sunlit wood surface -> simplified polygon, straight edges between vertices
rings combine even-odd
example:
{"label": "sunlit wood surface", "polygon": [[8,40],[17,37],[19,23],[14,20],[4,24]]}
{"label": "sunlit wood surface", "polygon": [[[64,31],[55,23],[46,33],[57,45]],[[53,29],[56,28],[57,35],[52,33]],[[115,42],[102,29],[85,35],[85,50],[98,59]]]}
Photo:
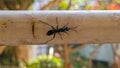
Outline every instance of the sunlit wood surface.
{"label": "sunlit wood surface", "polygon": [[[95,43],[116,43],[120,42],[120,11],[0,11],[0,44],[8,45],[12,45],[31,44],[69,44],[78,43],[82,44]],[[60,33],[62,36],[63,40],[61,40],[60,34],[56,33],[55,38],[47,43],[44,43],[53,37],[53,35],[49,36],[45,34],[50,30],[54,30],[49,26],[40,22],[41,21],[43,21],[55,27],[55,30],[57,26],[56,19],[57,18],[58,20],[58,28],[62,28],[65,24],[69,22],[69,24],[65,26],[69,28],[76,27],[75,30],[70,30],[66,32],[68,33],[60,32]],[[34,26],[33,28],[33,24],[34,22]]]}

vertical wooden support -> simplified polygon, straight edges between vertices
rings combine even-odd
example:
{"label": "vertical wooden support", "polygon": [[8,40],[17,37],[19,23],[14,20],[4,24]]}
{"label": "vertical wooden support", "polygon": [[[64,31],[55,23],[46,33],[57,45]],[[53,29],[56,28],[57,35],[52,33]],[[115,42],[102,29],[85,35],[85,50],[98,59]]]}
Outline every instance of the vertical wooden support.
{"label": "vertical wooden support", "polygon": [[92,61],[94,52],[93,51],[90,55],[88,67],[91,68],[92,68]]}
{"label": "vertical wooden support", "polygon": [[64,44],[64,62],[65,60],[64,64],[64,68],[70,68],[68,67],[69,63],[69,50],[68,45]]}
{"label": "vertical wooden support", "polygon": [[120,68],[120,56],[117,52],[117,47],[115,47],[120,45],[116,43],[115,43],[113,44],[112,45],[113,52],[114,54],[114,59],[113,57],[114,61],[113,68]]}
{"label": "vertical wooden support", "polygon": [[0,46],[0,55],[2,53],[7,46]]}
{"label": "vertical wooden support", "polygon": [[23,61],[28,60],[29,56],[29,46],[23,45],[19,46],[17,46],[16,49],[16,56],[19,61]]}

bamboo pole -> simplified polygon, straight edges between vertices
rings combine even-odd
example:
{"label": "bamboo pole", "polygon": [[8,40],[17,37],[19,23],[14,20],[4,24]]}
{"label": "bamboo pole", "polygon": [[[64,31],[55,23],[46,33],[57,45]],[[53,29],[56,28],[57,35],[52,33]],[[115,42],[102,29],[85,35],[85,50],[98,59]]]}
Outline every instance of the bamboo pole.
{"label": "bamboo pole", "polygon": [[70,28],[73,27],[78,27],[74,29],[77,31],[72,30],[66,31],[69,35],[65,33],[61,33],[63,40],[61,40],[61,38],[57,32],[55,36],[55,38],[51,41],[47,43],[50,44],[66,44],[79,43],[83,44],[92,43],[116,43],[120,42],[120,11],[0,11],[0,44],[9,45],[19,45],[24,44],[22,45],[29,44],[43,44],[47,41],[51,39],[54,36],[52,35],[50,36],[46,35],[47,32],[52,29],[51,27],[40,22],[42,21],[46,22],[55,27],[55,29],[57,25],[56,21],[56,17],[58,20],[59,28],[64,26],[65,24],[69,22],[70,23],[66,26]]}

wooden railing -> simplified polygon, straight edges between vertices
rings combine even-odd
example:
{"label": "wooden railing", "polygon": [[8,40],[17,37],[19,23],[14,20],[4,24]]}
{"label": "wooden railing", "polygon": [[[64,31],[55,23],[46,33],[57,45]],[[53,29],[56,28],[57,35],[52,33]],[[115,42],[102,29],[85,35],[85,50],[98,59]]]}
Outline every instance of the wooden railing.
{"label": "wooden railing", "polygon": [[[33,11],[0,11],[0,44],[7,45],[13,45],[32,44],[69,44],[76,43],[80,44],[99,43],[119,43],[120,41],[120,11],[35,11],[37,12]],[[52,33],[52,35],[48,36],[47,33],[50,30],[57,30],[63,27],[64,26],[68,28],[74,28],[73,30],[65,31],[68,33],[61,32],[57,33]],[[56,35],[55,36],[53,40],[49,40],[53,38],[54,34]],[[58,29],[56,28],[57,26],[57,21],[58,23]],[[54,28],[54,29],[51,27],[52,25]],[[62,41],[61,39],[62,36]],[[76,29],[75,27],[77,27]]]}

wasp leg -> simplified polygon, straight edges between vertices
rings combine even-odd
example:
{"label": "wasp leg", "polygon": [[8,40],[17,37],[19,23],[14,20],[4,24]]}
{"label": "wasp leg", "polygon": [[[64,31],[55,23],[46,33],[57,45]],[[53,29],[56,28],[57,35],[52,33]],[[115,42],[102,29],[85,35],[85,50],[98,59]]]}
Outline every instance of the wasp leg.
{"label": "wasp leg", "polygon": [[63,40],[61,33],[58,33],[59,37],[60,35],[61,40]]}
{"label": "wasp leg", "polygon": [[64,31],[65,34],[70,35],[69,33],[65,32]]}
{"label": "wasp leg", "polygon": [[59,27],[58,22],[58,18],[56,16],[56,22],[57,24],[56,29],[60,28]]}
{"label": "wasp leg", "polygon": [[56,34],[55,32],[53,36],[50,40],[49,40],[44,43],[47,43],[51,41],[55,38]]}
{"label": "wasp leg", "polygon": [[49,26],[54,30],[55,30],[54,26],[51,25],[43,21],[40,20],[38,21]]}

